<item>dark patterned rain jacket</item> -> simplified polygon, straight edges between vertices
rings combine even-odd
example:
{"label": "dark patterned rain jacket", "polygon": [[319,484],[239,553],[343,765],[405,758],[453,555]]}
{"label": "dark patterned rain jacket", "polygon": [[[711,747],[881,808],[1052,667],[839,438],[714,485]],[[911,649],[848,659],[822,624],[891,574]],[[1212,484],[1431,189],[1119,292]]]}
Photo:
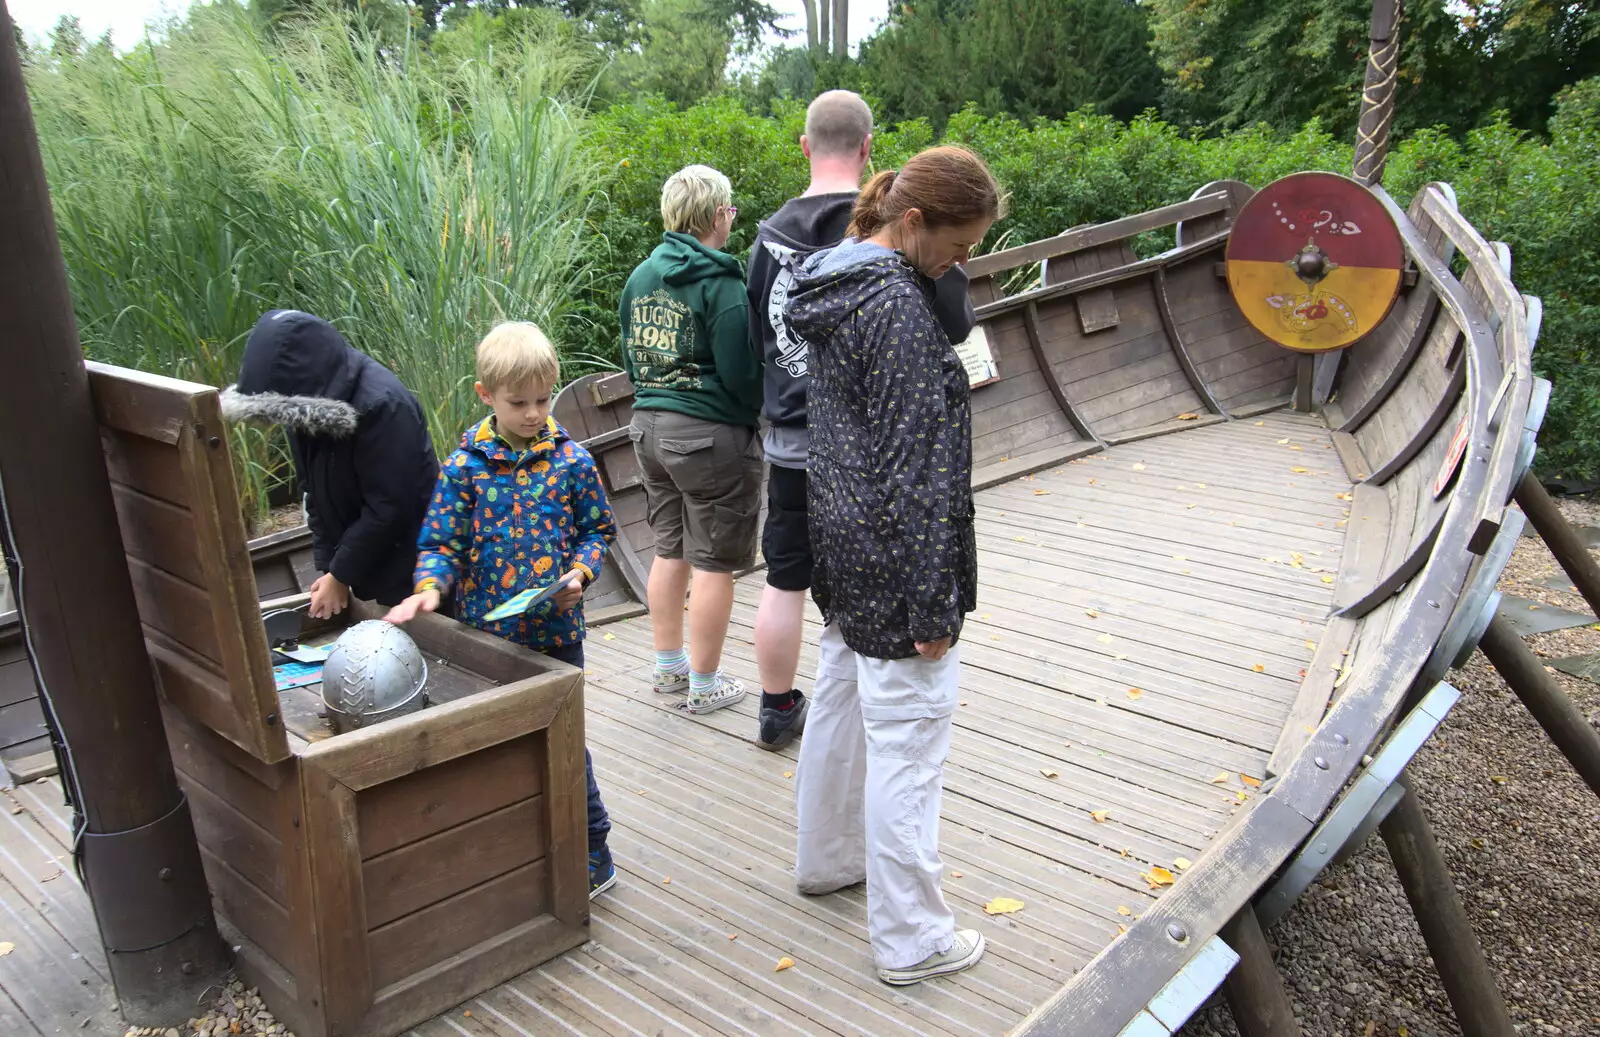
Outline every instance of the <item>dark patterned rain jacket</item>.
{"label": "dark patterned rain jacket", "polygon": [[794,328],[813,345],[809,400],[809,517],[814,557],[813,598],[853,650],[873,658],[905,658],[915,655],[914,642],[959,636],[965,614],[976,607],[976,558],[972,505],[970,388],[964,368],[930,308],[934,285],[896,252],[848,240],[838,248],[811,258],[801,270],[787,311]]}

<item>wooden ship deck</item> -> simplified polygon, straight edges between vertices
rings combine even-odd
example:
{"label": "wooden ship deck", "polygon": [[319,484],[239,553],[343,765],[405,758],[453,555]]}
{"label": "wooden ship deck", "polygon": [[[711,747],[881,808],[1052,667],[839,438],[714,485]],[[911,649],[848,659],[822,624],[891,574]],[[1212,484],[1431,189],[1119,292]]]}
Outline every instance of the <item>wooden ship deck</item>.
{"label": "wooden ship deck", "polygon": [[[1508,256],[1458,216],[1448,186],[1428,186],[1404,213],[1377,190],[1404,235],[1411,281],[1377,332],[1322,364],[1268,342],[1240,316],[1218,271],[1230,224],[1251,189],[1229,181],[1204,187],[1188,202],[976,259],[968,266],[991,371],[973,389],[980,602],[963,635],[962,683],[940,827],[946,889],[961,923],[983,929],[992,949],[975,970],[904,989],[880,985],[870,968],[863,888],[811,899],[792,887],[794,748],[773,755],[754,748],[756,698],[703,719],[681,715],[649,691],[650,633],[640,602],[652,550],[628,426],[631,389],[623,375],[587,376],[563,390],[555,413],[596,456],[623,531],[589,596],[588,669],[526,675],[500,650],[435,623],[427,636],[455,647],[478,681],[448,705],[319,742],[313,715],[263,693],[255,669],[267,655],[258,608],[239,599],[243,577],[175,563],[146,497],[191,509],[185,426],[141,423],[143,414],[183,407],[210,422],[211,390],[98,368],[94,378],[142,618],[163,671],[170,740],[192,802],[218,911],[248,977],[301,1017],[300,1036],[608,1034],[1171,1034],[1239,958],[1218,933],[1252,905],[1269,925],[1325,862],[1306,857],[1308,836],[1338,846],[1392,806],[1398,773],[1442,708],[1429,692],[1477,638],[1517,525],[1505,508],[1530,459],[1541,408],[1528,362],[1539,310],[1511,285]],[[621,882],[586,909],[555,883],[536,897],[503,877],[570,865],[559,833],[504,858],[441,849],[455,835],[495,839],[489,813],[415,831],[412,860],[473,860],[473,876],[396,891],[400,869],[331,816],[299,833],[300,783],[309,815],[326,809],[316,787],[344,796],[350,825],[367,825],[372,795],[460,787],[460,767],[498,766],[501,739],[519,738],[541,762],[550,825],[562,821],[575,730],[569,721],[503,734],[480,715],[519,678],[576,703],[610,812]],[[16,951],[0,958],[0,1018],[41,1037],[107,1014],[108,992],[87,902],[61,853],[65,821],[48,785],[19,787],[0,856]],[[251,546],[258,598],[304,592],[310,575],[293,536]],[[739,580],[725,666],[755,688],[752,626],[764,576],[757,570]],[[450,920],[449,949],[399,967],[384,937],[408,919]],[[549,941],[507,953],[508,920],[549,909]],[[1177,222],[1175,248],[1140,260],[1129,241]],[[356,937],[301,929],[335,904]],[[810,613],[800,683],[810,685],[819,617]],[[220,536],[243,554],[242,525],[219,509]],[[983,905],[999,896],[1023,901],[1018,913],[988,917]],[[391,742],[380,776],[357,750]],[[326,876],[324,839],[347,857]],[[542,819],[537,784],[518,808]],[[164,469],[129,462],[162,450]]]}

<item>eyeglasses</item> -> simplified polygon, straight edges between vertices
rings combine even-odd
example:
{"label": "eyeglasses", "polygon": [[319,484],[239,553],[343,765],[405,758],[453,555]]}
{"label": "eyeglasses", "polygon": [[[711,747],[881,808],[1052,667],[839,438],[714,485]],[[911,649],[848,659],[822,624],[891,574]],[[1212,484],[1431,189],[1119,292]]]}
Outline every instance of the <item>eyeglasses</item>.
{"label": "eyeglasses", "polygon": [[730,205],[725,207],[731,220],[736,218],[739,210],[737,206]]}

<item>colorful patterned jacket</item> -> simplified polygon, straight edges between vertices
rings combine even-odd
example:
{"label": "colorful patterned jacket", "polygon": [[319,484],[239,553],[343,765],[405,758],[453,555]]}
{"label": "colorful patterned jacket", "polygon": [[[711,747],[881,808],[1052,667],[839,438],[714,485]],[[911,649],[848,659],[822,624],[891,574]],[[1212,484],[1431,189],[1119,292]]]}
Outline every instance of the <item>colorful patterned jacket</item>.
{"label": "colorful patterned jacket", "polygon": [[496,433],[491,416],[469,429],[443,467],[419,537],[414,590],[438,589],[447,596],[456,591],[456,618],[535,651],[580,643],[585,635],[582,602],[563,612],[550,600],[522,615],[491,623],[481,618],[521,590],[543,585],[574,569],[586,575],[586,585],[598,575],[609,543],[616,535],[616,524],[592,456],[551,417],[544,435],[519,454]]}

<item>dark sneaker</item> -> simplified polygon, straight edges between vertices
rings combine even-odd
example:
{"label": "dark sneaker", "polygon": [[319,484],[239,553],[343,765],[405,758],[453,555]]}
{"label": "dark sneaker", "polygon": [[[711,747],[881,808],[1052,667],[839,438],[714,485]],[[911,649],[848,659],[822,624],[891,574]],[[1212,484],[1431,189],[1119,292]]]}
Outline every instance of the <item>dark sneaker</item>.
{"label": "dark sneaker", "polygon": [[608,859],[601,861],[599,854],[589,854],[589,896],[591,900],[613,887],[617,881],[617,873],[613,862]]}
{"label": "dark sneaker", "polygon": [[759,712],[759,732],[756,745],[768,750],[779,750],[803,732],[809,702],[802,693],[795,691],[795,702],[789,710],[782,710],[765,706]]}
{"label": "dark sneaker", "polygon": [[937,976],[958,972],[976,964],[983,954],[986,946],[985,938],[975,930],[957,930],[951,949],[940,954],[935,954],[912,966],[902,969],[878,969],[879,978],[886,983],[899,986],[912,984]]}

